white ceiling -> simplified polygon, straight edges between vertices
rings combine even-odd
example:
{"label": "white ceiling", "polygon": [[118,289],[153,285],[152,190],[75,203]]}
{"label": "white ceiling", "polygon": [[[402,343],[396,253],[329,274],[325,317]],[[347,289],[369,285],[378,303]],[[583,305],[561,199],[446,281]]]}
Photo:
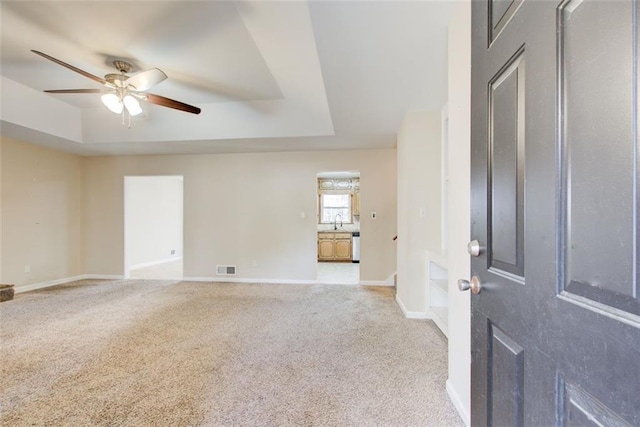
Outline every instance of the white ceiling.
{"label": "white ceiling", "polygon": [[[418,109],[439,110],[446,102],[446,33],[453,2],[442,1],[351,1],[42,1],[1,1],[0,6],[1,134],[86,155],[113,154],[247,152],[274,151],[395,147],[395,136],[405,112]],[[98,94],[45,94],[43,89],[100,88],[99,84],[30,52],[33,48],[101,77],[114,71],[112,59],[125,59],[135,65],[132,73],[158,66],[170,77],[149,92],[199,106],[203,113],[196,115],[143,103],[144,117],[133,119],[130,128],[100,103]]]}

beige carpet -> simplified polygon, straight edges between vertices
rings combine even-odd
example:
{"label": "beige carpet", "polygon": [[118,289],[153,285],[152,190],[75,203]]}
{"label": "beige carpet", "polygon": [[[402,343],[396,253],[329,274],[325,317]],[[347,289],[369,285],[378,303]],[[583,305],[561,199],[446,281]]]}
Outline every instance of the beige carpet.
{"label": "beige carpet", "polygon": [[198,425],[225,426],[376,426],[463,425],[446,394],[446,341],[430,321],[405,320],[394,301],[391,288],[320,285],[254,285],[132,280],[128,281],[85,281],[18,295],[15,300],[0,304],[2,410],[0,425],[44,425],[175,426]]}

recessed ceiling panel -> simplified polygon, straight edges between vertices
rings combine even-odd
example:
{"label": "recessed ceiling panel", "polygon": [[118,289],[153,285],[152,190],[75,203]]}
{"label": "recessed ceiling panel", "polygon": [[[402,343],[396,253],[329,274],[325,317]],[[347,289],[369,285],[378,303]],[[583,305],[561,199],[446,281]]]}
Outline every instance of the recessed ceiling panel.
{"label": "recessed ceiling panel", "polygon": [[[37,90],[97,87],[95,83],[31,53],[29,49],[36,49],[100,76],[114,71],[112,59],[126,59],[134,65],[134,72],[155,67],[162,69],[170,78],[155,88],[152,92],[191,103],[282,99],[283,95],[233,2],[154,2],[2,2],[2,50],[0,56],[3,76]],[[56,95],[59,99],[81,107],[95,106],[94,100],[76,96]]]}

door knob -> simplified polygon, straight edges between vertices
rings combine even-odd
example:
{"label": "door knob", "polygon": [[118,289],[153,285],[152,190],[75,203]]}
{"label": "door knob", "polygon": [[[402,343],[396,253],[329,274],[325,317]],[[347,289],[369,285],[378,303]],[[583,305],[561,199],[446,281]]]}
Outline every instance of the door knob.
{"label": "door knob", "polygon": [[468,253],[472,256],[477,257],[480,255],[482,249],[480,244],[478,240],[473,240],[468,243],[467,248]]}
{"label": "door knob", "polygon": [[482,288],[480,280],[477,276],[473,276],[471,281],[466,280],[462,279],[458,280],[457,284],[460,291],[466,291],[470,289],[473,294],[479,294]]}

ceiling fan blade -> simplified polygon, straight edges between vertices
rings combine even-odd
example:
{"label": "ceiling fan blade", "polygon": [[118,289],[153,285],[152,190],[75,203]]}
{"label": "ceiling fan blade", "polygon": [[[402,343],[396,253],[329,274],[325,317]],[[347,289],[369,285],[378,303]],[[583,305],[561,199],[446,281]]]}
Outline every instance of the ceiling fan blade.
{"label": "ceiling fan blade", "polygon": [[181,102],[157,95],[152,94],[148,93],[142,93],[137,95],[149,102],[158,105],[179,110],[195,114],[199,114],[202,110],[200,108],[186,104]]}
{"label": "ceiling fan blade", "polygon": [[45,90],[46,93],[72,94],[91,93],[91,94],[96,93],[103,93],[103,89],[62,89],[60,90]]}
{"label": "ceiling fan blade", "polygon": [[145,91],[165,80],[167,76],[164,72],[157,68],[153,68],[136,74],[125,81],[125,86],[133,86],[135,90],[140,92]]}
{"label": "ceiling fan blade", "polygon": [[45,58],[60,65],[78,73],[105,86],[111,87],[111,85],[104,79],[87,72],[76,67],[59,60],[44,53],[35,50],[31,50],[32,52]]}

